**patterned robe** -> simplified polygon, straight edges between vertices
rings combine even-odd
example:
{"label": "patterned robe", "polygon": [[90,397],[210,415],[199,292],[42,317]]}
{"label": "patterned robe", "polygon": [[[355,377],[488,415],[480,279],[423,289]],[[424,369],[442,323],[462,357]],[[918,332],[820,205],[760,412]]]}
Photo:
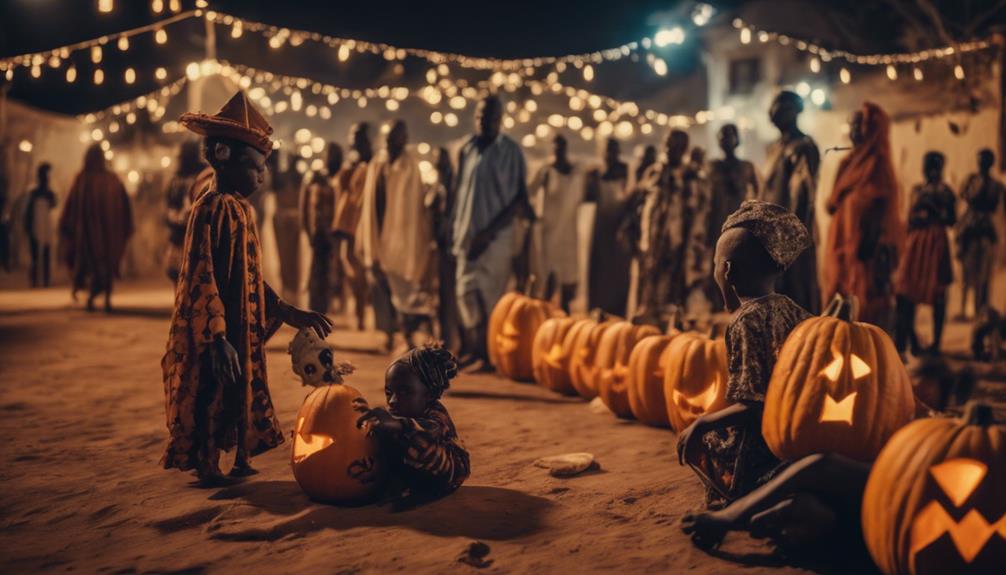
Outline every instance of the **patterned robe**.
{"label": "patterned robe", "polygon": [[[773,294],[742,303],[727,328],[726,339],[728,367],[727,399],[733,403],[763,404],[769,381],[779,350],[789,334],[796,326],[811,315],[783,294]],[[705,451],[700,466],[707,489],[707,503],[719,500],[732,501],[748,493],[774,476],[784,466],[770,451],[761,434],[761,418],[751,418],[745,426],[732,426],[706,433],[701,440]]]}
{"label": "patterned robe", "polygon": [[456,490],[470,475],[469,455],[459,438],[452,420],[441,402],[435,400],[420,419],[400,418],[404,428],[403,433],[392,440],[392,463],[396,476],[400,477],[413,492],[418,491],[433,495],[443,495]]}
{"label": "patterned robe", "polygon": [[909,213],[908,232],[905,244],[905,256],[901,260],[895,276],[895,293],[916,304],[932,305],[940,298],[944,297],[946,289],[953,281],[953,276],[948,229],[956,223],[955,196],[946,184],[940,182],[916,185],[912,192],[912,206]]}
{"label": "patterned robe", "polygon": [[[216,456],[216,449],[229,450],[237,445],[239,427],[246,430],[245,445],[252,456],[282,444],[283,437],[268,391],[264,343],[281,324],[275,314],[278,298],[262,280],[259,243],[252,206],[244,199],[210,189],[195,201],[187,230],[167,349],[162,361],[169,440],[161,463],[165,468],[194,469],[212,461]],[[237,385],[226,387],[212,377],[209,348],[216,335],[223,335],[237,351],[242,369]]]}
{"label": "patterned robe", "polygon": [[806,135],[802,134],[787,141],[781,139],[771,145],[768,152],[766,182],[761,199],[783,206],[793,212],[807,226],[816,248],[805,250],[782,276],[776,287],[777,291],[790,297],[799,305],[812,313],[818,313],[821,305],[817,264],[817,232],[815,212],[815,200],[820,160],[819,151],[813,139]]}

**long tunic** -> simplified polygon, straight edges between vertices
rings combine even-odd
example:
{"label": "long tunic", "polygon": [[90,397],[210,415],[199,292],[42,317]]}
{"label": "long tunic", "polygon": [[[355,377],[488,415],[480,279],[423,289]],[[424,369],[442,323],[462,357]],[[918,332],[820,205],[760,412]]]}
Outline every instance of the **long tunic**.
{"label": "long tunic", "polygon": [[[792,211],[806,225],[817,245],[817,230],[815,214],[815,199],[820,158],[818,149],[813,139],[806,135],[802,134],[788,141],[780,139],[771,145],[768,152],[766,184],[761,198],[782,206]],[[799,305],[812,313],[818,313],[821,305],[817,264],[817,252],[815,248],[805,250],[781,277],[776,287],[778,292],[789,296]]]}
{"label": "long tunic", "polygon": [[583,198],[582,174],[575,165],[566,175],[550,164],[541,168],[534,176],[529,187],[530,199],[538,217],[536,224],[540,241],[536,242],[536,267],[541,286],[553,273],[558,282],[565,285],[576,284],[578,277],[577,213]]}
{"label": "long tunic", "polygon": [[[187,230],[167,347],[161,363],[165,393],[166,421],[170,436],[161,463],[165,468],[194,469],[209,463],[215,455],[212,448],[227,450],[237,445],[237,428],[246,429],[245,446],[253,456],[279,445],[284,439],[274,411],[268,388],[264,344],[281,324],[275,315],[278,298],[262,279],[261,250],[252,208],[245,199],[210,189],[195,202]],[[217,335],[224,336],[237,352],[242,368],[236,386],[225,386],[213,377],[210,361],[210,346]]]}
{"label": "long tunic", "polygon": [[758,189],[758,178],[753,164],[747,161],[735,158],[714,160],[709,163],[710,207],[708,217],[708,226],[707,245],[714,251],[723,224],[728,216],[737,210],[744,200],[754,198]]}
{"label": "long tunic", "polygon": [[332,294],[340,292],[341,285],[340,268],[334,254],[334,239],[332,233],[337,199],[333,177],[329,177],[324,173],[314,173],[307,178],[301,192],[300,206],[301,212],[301,226],[307,232],[311,246],[311,259],[309,281],[309,308],[320,313],[327,313]]}
{"label": "long tunic", "polygon": [[457,489],[470,476],[470,462],[469,455],[458,436],[455,426],[442,402],[434,401],[421,418],[401,418],[404,429],[401,435],[393,438],[391,451],[392,465],[399,477],[413,492],[417,491],[431,495],[444,495]]}
{"label": "long tunic", "polygon": [[486,316],[504,293],[512,268],[514,225],[509,225],[500,230],[485,251],[476,260],[469,260],[468,251],[474,238],[482,232],[526,190],[526,164],[519,146],[508,136],[501,134],[483,150],[479,150],[474,136],[461,148],[458,165],[458,182],[453,220],[453,251],[457,258],[456,287],[461,320],[466,327],[473,328],[487,320]]}
{"label": "long tunic", "polygon": [[954,194],[946,184],[941,182],[934,184],[929,183],[918,185],[913,189],[908,231],[906,239],[905,256],[901,259],[895,278],[895,293],[914,303],[931,305],[944,296],[946,288],[953,280],[948,235],[947,231],[956,221]]}
{"label": "long tunic", "polygon": [[392,162],[386,151],[379,152],[369,166],[364,187],[362,210],[357,238],[357,247],[366,268],[379,267],[387,278],[391,293],[392,304],[397,311],[408,314],[432,315],[435,299],[432,293],[433,233],[432,224],[425,207],[425,189],[422,183],[417,156],[408,147]]}
{"label": "long tunic", "polygon": [[300,252],[301,228],[299,204],[300,200],[300,175],[295,172],[273,174],[272,188],[276,201],[276,210],[273,216],[273,225],[278,252],[283,293],[289,298],[296,298],[300,288]]}
{"label": "long tunic", "polygon": [[127,242],[134,230],[130,200],[120,179],[112,172],[102,167],[85,166],[84,170],[77,175],[65,202],[59,223],[61,259],[71,271],[74,282],[74,289],[80,289],[89,277],[102,285],[118,274],[119,267],[125,252]]}
{"label": "long tunic", "polygon": [[588,309],[602,309],[611,314],[621,316],[625,315],[629,292],[632,255],[625,242],[616,240],[626,215],[628,198],[626,194],[626,178],[605,179],[601,174],[593,179],[595,184],[588,188],[586,201],[596,203],[595,218],[590,249],[589,270]]}
{"label": "long tunic", "polygon": [[[762,405],[779,349],[795,326],[812,316],[789,298],[780,294],[773,294],[744,302],[735,314],[726,331],[728,374],[726,397],[730,402]],[[734,500],[746,494],[772,477],[783,465],[770,451],[761,435],[761,418],[751,418],[746,425],[728,427],[706,433],[701,440],[705,450],[699,467],[704,470],[708,496],[711,501],[718,499]]]}
{"label": "long tunic", "polygon": [[358,228],[363,202],[363,193],[367,172],[367,162],[359,161],[342,169],[337,176],[336,181],[337,204],[333,229],[336,233],[346,237],[355,237]]}
{"label": "long tunic", "polygon": [[56,195],[50,188],[36,188],[30,192],[25,210],[24,219],[25,231],[29,238],[40,246],[49,246],[53,240],[53,229],[51,213],[56,204]]}

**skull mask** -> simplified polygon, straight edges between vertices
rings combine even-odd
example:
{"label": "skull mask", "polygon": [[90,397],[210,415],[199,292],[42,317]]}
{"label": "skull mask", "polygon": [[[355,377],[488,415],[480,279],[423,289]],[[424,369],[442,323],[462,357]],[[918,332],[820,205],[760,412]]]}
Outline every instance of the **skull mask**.
{"label": "skull mask", "polygon": [[289,345],[288,352],[291,356],[293,372],[302,379],[302,384],[314,387],[343,383],[343,376],[351,373],[354,369],[352,365],[344,362],[335,362],[334,346],[318,338],[312,330],[302,329],[297,334]]}

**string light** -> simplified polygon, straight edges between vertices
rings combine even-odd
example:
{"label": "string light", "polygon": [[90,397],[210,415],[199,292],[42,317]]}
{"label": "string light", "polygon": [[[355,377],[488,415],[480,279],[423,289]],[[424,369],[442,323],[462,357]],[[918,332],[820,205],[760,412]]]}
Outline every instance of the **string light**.
{"label": "string light", "polygon": [[151,0],[151,8],[152,12],[159,14],[159,13],[163,12],[164,6],[163,0]]}
{"label": "string light", "polygon": [[844,84],[849,84],[851,81],[851,75],[848,69],[843,67],[840,71],[839,78],[840,76],[840,81]]}
{"label": "string light", "polygon": [[750,43],[752,38],[752,33],[750,28],[745,27],[740,29],[740,42],[745,45]]}
{"label": "string light", "polygon": [[166,79],[167,75],[167,70],[163,67],[158,67],[155,72],[155,78],[158,80],[162,80]]}
{"label": "string light", "polygon": [[913,70],[913,76],[916,81],[922,81],[924,78],[924,76],[921,68],[917,67],[916,66]]}
{"label": "string light", "polygon": [[117,46],[119,50],[124,52],[129,49],[130,44],[128,36],[121,36],[117,42]]}
{"label": "string light", "polygon": [[130,67],[125,70],[124,77],[125,82],[130,85],[134,83],[136,79],[136,73],[134,69]]}
{"label": "string light", "polygon": [[93,81],[94,85],[99,85],[103,84],[104,80],[104,73],[102,69],[98,68],[94,70]]}
{"label": "string light", "polygon": [[816,74],[820,72],[821,68],[821,62],[819,58],[814,57],[809,60],[809,67],[812,73]]}
{"label": "string light", "polygon": [[588,64],[583,68],[583,79],[588,82],[592,81],[594,78],[594,70],[592,65]]}
{"label": "string light", "polygon": [[97,5],[99,12],[104,13],[111,13],[114,9],[114,0],[98,0]]}
{"label": "string light", "polygon": [[101,46],[93,46],[91,49],[91,60],[94,64],[98,64],[102,62],[103,56],[103,52]]}
{"label": "string light", "polygon": [[165,44],[168,40],[167,31],[163,28],[159,28],[155,33],[155,39],[156,43],[161,45]]}
{"label": "string light", "polygon": [[965,74],[963,66],[959,64],[957,64],[954,69],[954,75],[956,79],[961,80],[965,80]]}
{"label": "string light", "polygon": [[70,83],[74,83],[77,77],[77,69],[73,66],[67,67],[66,76],[66,82]]}
{"label": "string light", "polygon": [[886,68],[886,74],[889,79],[893,81],[898,79],[898,75],[897,68],[893,64],[889,64]]}

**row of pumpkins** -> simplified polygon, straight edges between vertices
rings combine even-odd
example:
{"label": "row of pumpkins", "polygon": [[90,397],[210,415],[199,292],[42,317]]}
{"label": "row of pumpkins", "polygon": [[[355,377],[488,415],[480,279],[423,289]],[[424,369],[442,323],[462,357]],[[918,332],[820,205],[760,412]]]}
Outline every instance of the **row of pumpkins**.
{"label": "row of pumpkins", "polygon": [[[837,297],[821,316],[804,321],[793,330],[779,352],[765,398],[761,429],[766,443],[779,459],[792,461],[816,453],[833,453],[873,464],[863,503],[863,536],[871,555],[884,573],[995,573],[1006,561],[1006,427],[994,423],[989,406],[972,403],[962,419],[930,418],[913,421],[914,399],[910,377],[890,338],[877,326],[855,322],[850,302]],[[598,396],[615,415],[681,432],[700,415],[727,407],[726,388],[727,375],[725,340],[691,332],[660,333],[657,328],[601,315],[585,318],[570,318],[547,302],[510,292],[494,307],[488,330],[489,357],[501,375],[519,381],[533,381],[553,391],[590,400]]]}
{"label": "row of pumpkins", "polygon": [[[501,375],[517,381],[533,381],[553,391],[590,400],[598,396],[615,415],[681,432],[700,416],[726,407],[727,368],[725,339],[696,332],[661,332],[657,328],[599,314],[585,318],[568,317],[550,303],[513,292],[505,295],[494,309],[489,322],[489,356]],[[819,452],[838,453],[862,461],[872,461],[893,432],[910,421],[915,409],[910,377],[888,336],[877,326],[851,321],[851,303],[838,298],[823,315],[799,324],[781,349],[765,401],[763,431],[767,443],[780,459],[792,459]]]}

